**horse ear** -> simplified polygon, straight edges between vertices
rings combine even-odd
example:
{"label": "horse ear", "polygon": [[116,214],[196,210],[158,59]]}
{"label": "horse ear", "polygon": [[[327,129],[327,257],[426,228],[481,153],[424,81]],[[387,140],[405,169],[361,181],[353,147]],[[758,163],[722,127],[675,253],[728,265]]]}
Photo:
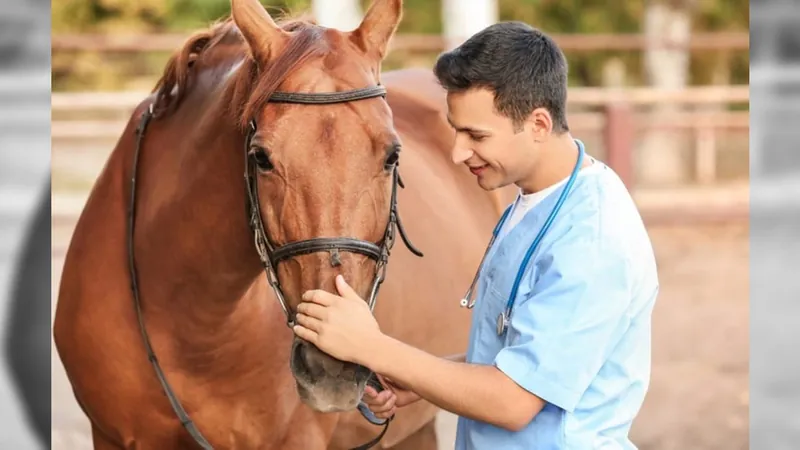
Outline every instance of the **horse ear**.
{"label": "horse ear", "polygon": [[258,0],[231,0],[231,16],[247,42],[256,59],[263,62],[269,59],[270,55],[283,45],[288,38],[288,34],[278,26]]}
{"label": "horse ear", "polygon": [[398,25],[402,18],[402,12],[403,0],[374,0],[358,28],[352,32],[352,38],[366,53],[377,55],[381,60],[385,57],[389,42],[393,36],[397,29]]}

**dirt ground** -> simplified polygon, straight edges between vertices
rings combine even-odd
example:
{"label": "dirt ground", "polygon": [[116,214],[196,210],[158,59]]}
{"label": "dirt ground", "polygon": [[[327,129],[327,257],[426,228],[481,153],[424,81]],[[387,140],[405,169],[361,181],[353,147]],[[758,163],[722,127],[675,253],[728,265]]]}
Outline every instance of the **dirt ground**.
{"label": "dirt ground", "polygon": [[661,227],[651,226],[649,230],[656,251],[660,277],[661,291],[653,315],[653,361],[651,385],[641,413],[632,430],[632,438],[641,450],[716,449],[735,450],[748,448],[749,393],[748,389],[749,351],[748,315],[749,311],[749,229],[746,223],[726,226]]}
{"label": "dirt ground", "polygon": [[[748,409],[749,403],[748,380],[748,288],[748,225],[744,223],[721,226],[650,226],[650,233],[657,255],[662,289],[653,316],[653,361],[651,386],[641,413],[632,430],[632,439],[641,450],[736,450],[748,448]],[[89,449],[87,436],[79,436],[84,421],[77,409],[62,402],[72,402],[66,387],[54,379],[54,449]],[[442,414],[439,424],[441,449],[452,448],[455,430],[455,417],[449,414]],[[54,283],[58,281],[62,261],[54,260]],[[54,372],[62,370],[54,358]],[[59,245],[54,231],[54,248]],[[63,382],[62,374],[53,374]]]}

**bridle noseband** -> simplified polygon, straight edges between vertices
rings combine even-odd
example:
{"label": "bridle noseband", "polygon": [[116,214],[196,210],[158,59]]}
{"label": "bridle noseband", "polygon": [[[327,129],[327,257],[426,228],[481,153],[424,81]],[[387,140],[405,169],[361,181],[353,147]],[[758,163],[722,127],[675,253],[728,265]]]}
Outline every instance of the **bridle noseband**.
{"label": "bridle noseband", "polygon": [[[377,243],[349,237],[319,237],[288,243],[276,248],[271,242],[265,230],[259,204],[255,168],[249,150],[257,128],[256,120],[251,120],[245,140],[245,169],[244,173],[247,195],[248,222],[253,233],[255,247],[263,266],[268,281],[273,289],[286,317],[288,326],[293,327],[295,323],[294,313],[288,307],[276,273],[277,264],[296,256],[320,252],[329,252],[331,267],[341,266],[340,252],[360,253],[376,261],[375,275],[368,302],[370,310],[374,309],[379,288],[385,278],[386,268],[397,230],[410,251],[417,256],[424,256],[408,240],[399,217],[397,206],[397,187],[404,187],[399,175],[397,164],[392,170],[392,188],[387,225],[382,240]],[[146,127],[153,117],[154,109],[153,104],[143,113],[136,131],[136,145],[133,158],[130,198],[128,213],[128,249],[132,291],[138,321],[148,358],[152,364],[162,387],[182,425],[203,450],[214,450],[210,443],[204,438],[188,415],[167,381],[153,350],[144,323],[139,295],[133,243],[135,216],[136,183],[138,160]],[[348,102],[379,97],[385,98],[386,90],[382,85],[340,92],[318,93],[274,92],[267,103],[286,103],[312,105],[321,105]],[[371,441],[352,450],[366,450],[377,444],[385,434],[393,417],[382,421],[376,418],[362,403],[358,409],[369,422],[384,427],[380,434]],[[367,382],[380,392],[384,387],[375,379],[373,374]]]}

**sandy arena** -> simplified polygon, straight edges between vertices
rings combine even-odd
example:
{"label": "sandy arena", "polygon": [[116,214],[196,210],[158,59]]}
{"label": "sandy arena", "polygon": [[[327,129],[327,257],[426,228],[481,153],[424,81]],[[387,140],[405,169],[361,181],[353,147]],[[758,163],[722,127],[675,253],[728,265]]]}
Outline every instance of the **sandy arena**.
{"label": "sandy arena", "polygon": [[[650,232],[657,254],[662,289],[654,314],[653,359],[652,382],[643,410],[632,431],[633,440],[641,450],[727,449],[735,450],[748,448],[748,289],[748,228],[746,223],[726,226],[651,226]],[[86,422],[75,404],[54,351],[53,361],[53,448],[67,450],[90,449]],[[439,423],[441,449],[452,448],[455,430],[455,416],[443,413]],[[63,247],[71,229],[54,229],[53,248]],[[54,303],[63,259],[55,256],[53,263]]]}

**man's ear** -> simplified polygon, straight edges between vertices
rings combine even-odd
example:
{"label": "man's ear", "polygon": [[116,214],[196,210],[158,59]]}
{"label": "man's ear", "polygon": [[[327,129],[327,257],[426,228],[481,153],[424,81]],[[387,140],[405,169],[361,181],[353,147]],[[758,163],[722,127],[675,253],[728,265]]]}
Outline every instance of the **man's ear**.
{"label": "man's ear", "polygon": [[526,121],[526,128],[530,130],[536,142],[541,142],[547,139],[553,131],[553,122],[552,117],[547,109],[543,108],[535,108]]}

